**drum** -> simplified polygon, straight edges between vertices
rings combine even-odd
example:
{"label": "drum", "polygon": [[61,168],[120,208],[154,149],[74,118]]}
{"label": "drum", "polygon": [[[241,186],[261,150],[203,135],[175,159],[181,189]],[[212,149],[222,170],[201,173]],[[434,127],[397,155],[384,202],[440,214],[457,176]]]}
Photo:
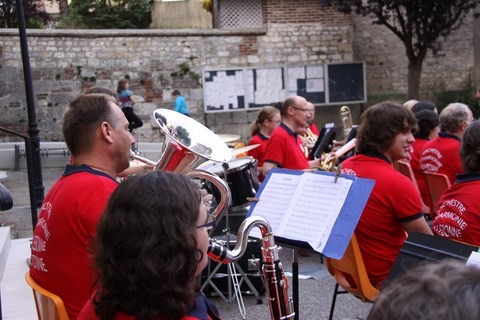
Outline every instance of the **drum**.
{"label": "drum", "polygon": [[[207,166],[203,166],[201,169],[208,171],[215,174],[226,181],[231,191],[232,199],[232,209],[240,209],[250,205],[246,197],[254,197],[259,187],[260,183],[258,179],[257,166],[257,160],[250,157],[244,157],[227,162],[225,169],[223,163],[212,163]],[[217,190],[208,190],[216,197]],[[226,179],[225,178],[225,170],[227,170]]]}

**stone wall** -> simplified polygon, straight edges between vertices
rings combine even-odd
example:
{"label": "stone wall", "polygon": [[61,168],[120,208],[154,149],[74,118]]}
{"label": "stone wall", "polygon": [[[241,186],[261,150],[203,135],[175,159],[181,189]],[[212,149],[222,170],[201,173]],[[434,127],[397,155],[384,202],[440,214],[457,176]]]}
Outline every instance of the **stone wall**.
{"label": "stone wall", "polygon": [[[118,80],[128,74],[133,92],[145,98],[145,102],[137,104],[137,112],[145,122],[145,126],[137,130],[137,139],[141,142],[157,142],[160,136],[157,128],[149,119],[154,108],[172,108],[171,91],[178,88],[186,98],[193,117],[217,133],[240,134],[245,143],[250,136],[249,124],[256,118],[257,111],[207,114],[203,113],[203,89],[199,79],[203,69],[314,64],[359,61],[366,61],[368,94],[406,94],[406,61],[401,43],[385,28],[371,25],[369,20],[343,14],[322,6],[317,0],[264,0],[265,24],[264,28],[244,30],[229,29],[133,30],[27,30],[38,124],[42,141],[61,141],[61,117],[68,103],[85,88],[94,85],[115,89]],[[27,117],[18,29],[0,29],[0,126],[24,133],[27,133]],[[441,56],[428,58],[424,67],[423,92],[432,90],[442,83],[447,88],[463,88],[470,78],[473,67],[472,25],[470,20],[450,40]],[[316,124],[320,126],[327,122],[334,122],[341,126],[337,105],[317,107]],[[351,106],[354,122],[365,106]],[[0,141],[19,140],[0,131]],[[189,75],[181,76],[184,67],[190,71]]]}
{"label": "stone wall", "polygon": [[[358,16],[352,16],[354,27],[353,43],[355,60],[365,61],[367,68],[368,95],[406,95],[407,85],[408,60],[405,53],[405,48],[401,40],[385,27],[380,25],[373,25],[371,19]],[[474,81],[474,61],[473,38],[474,22],[473,15],[470,15],[460,29],[452,33],[443,44],[443,49],[435,56],[429,51],[423,65],[420,91],[423,99],[433,97],[436,93],[448,90],[461,90],[473,85]]]}

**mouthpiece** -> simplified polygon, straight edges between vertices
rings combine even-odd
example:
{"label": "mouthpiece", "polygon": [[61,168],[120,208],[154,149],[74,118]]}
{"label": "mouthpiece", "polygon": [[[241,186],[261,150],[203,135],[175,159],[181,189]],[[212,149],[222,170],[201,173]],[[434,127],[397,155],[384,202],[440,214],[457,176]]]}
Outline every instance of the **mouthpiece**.
{"label": "mouthpiece", "polygon": [[226,247],[218,243],[214,240],[210,239],[210,242],[207,253],[209,258],[217,262],[220,262],[224,264],[228,264],[230,262],[227,258],[227,253],[228,251]]}

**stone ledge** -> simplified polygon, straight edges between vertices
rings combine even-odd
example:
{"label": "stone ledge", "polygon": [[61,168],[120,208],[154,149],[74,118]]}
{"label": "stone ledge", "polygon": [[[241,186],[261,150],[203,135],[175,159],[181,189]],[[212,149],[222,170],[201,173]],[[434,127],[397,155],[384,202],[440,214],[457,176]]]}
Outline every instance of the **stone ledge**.
{"label": "stone ledge", "polygon": [[[266,26],[261,28],[229,29],[125,29],[120,30],[116,29],[27,29],[27,36],[44,37],[68,37],[91,38],[116,37],[154,37],[177,36],[227,36],[260,35],[264,35],[268,32]],[[10,28],[11,29],[0,29],[0,36],[15,36],[19,35],[19,30]]]}

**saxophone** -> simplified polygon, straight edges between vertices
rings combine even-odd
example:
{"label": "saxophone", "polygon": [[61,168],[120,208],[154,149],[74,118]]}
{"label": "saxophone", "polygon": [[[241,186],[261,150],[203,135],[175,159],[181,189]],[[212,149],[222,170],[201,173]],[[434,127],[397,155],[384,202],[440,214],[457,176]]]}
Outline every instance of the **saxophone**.
{"label": "saxophone", "polygon": [[264,262],[262,268],[262,274],[265,280],[267,294],[269,303],[271,318],[273,320],[278,320],[293,319],[295,315],[293,307],[293,301],[288,295],[288,282],[283,270],[282,264],[279,259],[279,247],[275,245],[274,238],[270,224],[264,218],[257,216],[253,216],[245,219],[240,226],[237,236],[237,242],[234,249],[230,250],[211,239],[208,251],[208,256],[213,260],[218,262],[227,263],[235,261],[241,258],[246,251],[248,240],[248,235],[253,227],[259,227],[262,237],[262,257]]}

